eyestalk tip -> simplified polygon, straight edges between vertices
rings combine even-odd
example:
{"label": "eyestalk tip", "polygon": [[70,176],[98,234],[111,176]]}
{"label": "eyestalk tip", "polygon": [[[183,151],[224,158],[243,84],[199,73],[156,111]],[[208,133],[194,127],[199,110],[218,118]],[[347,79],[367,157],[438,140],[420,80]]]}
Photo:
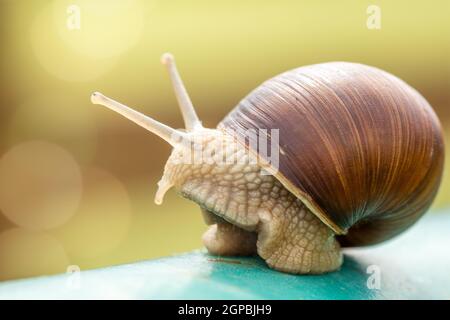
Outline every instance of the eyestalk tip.
{"label": "eyestalk tip", "polygon": [[174,62],[174,56],[170,53],[164,53],[161,57],[161,63],[164,65],[168,65]]}
{"label": "eyestalk tip", "polygon": [[91,94],[91,102],[94,104],[101,104],[101,103],[104,99],[104,95],[98,92],[95,92]]}

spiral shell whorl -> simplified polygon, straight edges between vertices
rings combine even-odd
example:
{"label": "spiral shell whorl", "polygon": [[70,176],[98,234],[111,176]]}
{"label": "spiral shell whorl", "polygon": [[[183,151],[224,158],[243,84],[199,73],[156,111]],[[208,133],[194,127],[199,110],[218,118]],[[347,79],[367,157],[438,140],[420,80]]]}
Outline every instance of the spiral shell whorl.
{"label": "spiral shell whorl", "polygon": [[336,232],[344,245],[361,245],[372,244],[391,238],[413,224],[429,207],[438,189],[443,170],[444,148],[440,124],[432,108],[419,93],[397,77],[376,68],[354,63],[334,62],[303,67],[286,72],[265,82],[245,97],[231,113],[219,124],[218,128],[229,132],[241,129],[279,129],[281,153],[277,177],[287,188],[304,202],[307,207]]}

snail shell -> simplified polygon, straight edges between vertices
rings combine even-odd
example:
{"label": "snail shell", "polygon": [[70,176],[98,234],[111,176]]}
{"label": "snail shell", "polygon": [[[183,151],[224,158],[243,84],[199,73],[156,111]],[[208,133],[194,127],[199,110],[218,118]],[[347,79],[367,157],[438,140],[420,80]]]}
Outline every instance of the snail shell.
{"label": "snail shell", "polygon": [[278,168],[272,168],[277,179],[338,235],[342,245],[353,246],[374,244],[393,237],[413,224],[430,206],[438,189],[443,171],[444,147],[440,123],[431,106],[418,92],[397,77],[376,68],[354,63],[334,62],[301,67],[281,74],[263,83],[240,102],[219,125],[218,129],[238,133],[245,129],[279,129],[280,155]]}

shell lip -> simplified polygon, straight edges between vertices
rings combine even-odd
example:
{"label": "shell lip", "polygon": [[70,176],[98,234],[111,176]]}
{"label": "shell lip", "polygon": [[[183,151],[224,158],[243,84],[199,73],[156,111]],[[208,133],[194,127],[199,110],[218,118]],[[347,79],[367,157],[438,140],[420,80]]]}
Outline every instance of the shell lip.
{"label": "shell lip", "polygon": [[[337,235],[343,235],[347,234],[347,230],[342,228],[330,219],[326,213],[321,208],[309,195],[302,190],[291,183],[287,177],[283,175],[280,171],[275,168],[263,158],[254,150],[250,148],[247,144],[238,139],[238,142],[250,152],[257,157],[258,161],[262,164],[263,169],[275,176],[286,189],[300,199],[305,206]],[[229,135],[234,135],[229,133],[226,127],[219,126],[217,129]]]}

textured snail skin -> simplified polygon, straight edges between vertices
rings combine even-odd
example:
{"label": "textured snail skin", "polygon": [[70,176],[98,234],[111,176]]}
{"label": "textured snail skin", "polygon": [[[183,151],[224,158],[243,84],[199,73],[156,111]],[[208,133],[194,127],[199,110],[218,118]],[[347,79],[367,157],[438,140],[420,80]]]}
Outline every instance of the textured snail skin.
{"label": "textured snail skin", "polygon": [[[203,212],[205,221],[210,227],[203,237],[204,244],[210,253],[218,255],[250,255],[256,253],[263,258],[270,267],[280,271],[292,273],[322,273],[338,269],[343,262],[339,244],[336,240],[334,232],[307,209],[301,201],[291,193],[272,175],[263,175],[260,165],[251,161],[252,157],[242,146],[229,136],[217,130],[207,130],[204,135],[203,154],[208,155],[215,151],[212,161],[205,159],[199,164],[187,164],[177,160],[183,157],[186,151],[182,146],[174,148],[166,164],[162,181],[173,186],[183,196],[199,204]],[[228,163],[217,161],[224,156],[221,150],[234,150],[235,160]],[[217,148],[218,144],[226,148]],[[227,151],[228,158],[232,154]]]}
{"label": "textured snail skin", "polygon": [[281,151],[277,178],[318,217],[338,234],[340,243],[347,246],[375,244],[395,236],[416,222],[430,206],[438,189],[443,171],[444,149],[441,126],[432,108],[419,93],[401,80],[386,72],[372,67],[354,63],[336,62],[303,67],[286,72],[265,82],[248,95],[219,125],[219,129],[234,132],[240,129],[279,128],[280,146]]}
{"label": "textured snail skin", "polygon": [[[258,253],[273,269],[291,273],[322,273],[338,269],[342,263],[341,246],[370,245],[389,239],[406,229],[421,217],[431,204],[439,187],[443,169],[444,149],[441,126],[432,108],[418,92],[396,77],[373,67],[351,63],[328,63],[304,67],[286,72],[267,81],[253,91],[214,129],[207,129],[202,126],[176,68],[173,56],[167,53],[161,58],[168,70],[187,130],[176,130],[99,93],[90,96],[93,103],[103,105],[159,136],[174,147],[166,165],[155,199],[156,204],[161,204],[165,193],[173,186],[183,196],[195,202],[201,207],[205,221],[210,227],[203,237],[203,243],[211,253],[221,255],[247,255]],[[279,129],[279,166],[274,165],[247,142],[245,134],[249,129],[260,135],[261,130]],[[201,161],[184,161],[192,157],[191,143],[202,151]],[[234,155],[234,161],[221,161],[229,156]],[[270,133],[267,141],[272,145]]]}

